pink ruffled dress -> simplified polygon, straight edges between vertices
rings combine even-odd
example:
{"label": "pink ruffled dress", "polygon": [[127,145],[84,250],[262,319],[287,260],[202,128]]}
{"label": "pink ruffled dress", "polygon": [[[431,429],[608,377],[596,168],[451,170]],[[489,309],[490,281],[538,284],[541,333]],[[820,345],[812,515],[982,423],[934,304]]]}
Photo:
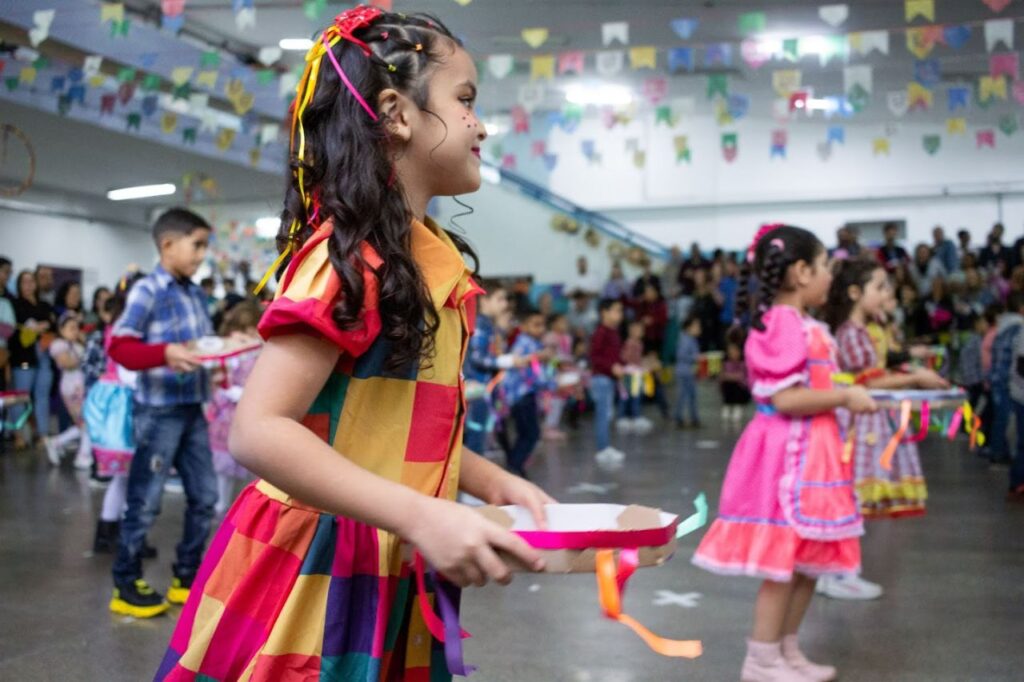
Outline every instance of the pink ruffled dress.
{"label": "pink ruffled dress", "polygon": [[763,317],[765,331],[752,330],[744,348],[758,410],[754,419],[748,424],[734,450],[723,485],[718,516],[699,545],[692,563],[712,572],[729,575],[745,575],[778,581],[789,581],[795,572],[810,576],[858,574],[860,569],[860,540],[863,524],[853,486],[852,463],[842,461],[843,446],[834,410],[807,417],[791,417],[777,412],[770,402],[774,394],[795,385],[823,390],[833,389],[832,376],[836,371],[836,345],[825,326],[788,306],[774,306]]}

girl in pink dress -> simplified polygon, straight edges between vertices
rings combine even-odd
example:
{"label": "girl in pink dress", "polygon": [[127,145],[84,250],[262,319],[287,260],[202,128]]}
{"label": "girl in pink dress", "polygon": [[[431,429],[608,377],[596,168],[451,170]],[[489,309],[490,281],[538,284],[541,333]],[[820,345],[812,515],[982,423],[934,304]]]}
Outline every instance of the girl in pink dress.
{"label": "girl in pink dress", "polygon": [[835,344],[826,327],[808,316],[806,309],[825,303],[831,280],[824,247],[812,233],[794,226],[763,226],[747,254],[759,284],[757,304],[745,350],[757,412],[737,443],[723,485],[718,516],[699,545],[693,563],[717,574],[754,576],[764,580],[755,605],[754,625],[742,671],[743,682],[822,682],[834,679],[836,668],[810,663],[798,648],[797,633],[812,597],[818,575],[853,575],[859,572],[862,522],[853,488],[851,463],[844,462],[835,408],[845,407],[856,414],[877,409],[863,387],[836,389],[831,382],[835,367]]}

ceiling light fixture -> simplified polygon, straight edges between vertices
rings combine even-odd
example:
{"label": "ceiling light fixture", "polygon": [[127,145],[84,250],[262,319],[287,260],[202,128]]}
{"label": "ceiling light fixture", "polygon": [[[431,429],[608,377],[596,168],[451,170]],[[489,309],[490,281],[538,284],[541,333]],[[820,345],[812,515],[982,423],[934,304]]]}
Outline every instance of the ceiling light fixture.
{"label": "ceiling light fixture", "polygon": [[255,224],[256,235],[262,239],[273,239],[277,236],[281,223],[281,218],[274,216],[267,216],[256,219]]}
{"label": "ceiling light fixture", "polygon": [[107,192],[107,196],[108,200],[117,201],[172,195],[178,190],[174,184],[166,183],[160,184],[128,187],[112,190]]}

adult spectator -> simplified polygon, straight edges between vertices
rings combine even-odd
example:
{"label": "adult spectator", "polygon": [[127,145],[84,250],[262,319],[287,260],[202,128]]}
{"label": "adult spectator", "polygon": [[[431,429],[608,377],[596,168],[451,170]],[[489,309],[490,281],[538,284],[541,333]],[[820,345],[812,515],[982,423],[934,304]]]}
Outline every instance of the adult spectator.
{"label": "adult spectator", "polygon": [[947,273],[951,274],[957,272],[960,268],[959,257],[956,245],[951,240],[946,238],[943,227],[938,225],[933,228],[933,249],[934,255],[944,267]]}
{"label": "adult spectator", "polygon": [[908,252],[897,241],[899,226],[895,223],[886,223],[883,229],[884,242],[878,250],[878,254],[879,260],[888,272],[892,273],[897,271],[900,267],[909,263],[910,259]]}
{"label": "adult spectator", "polygon": [[924,243],[919,243],[915,250],[914,261],[910,268],[910,274],[921,297],[929,296],[932,291],[932,282],[935,278],[940,277],[945,280],[948,274],[939,259],[935,257],[930,247]]}

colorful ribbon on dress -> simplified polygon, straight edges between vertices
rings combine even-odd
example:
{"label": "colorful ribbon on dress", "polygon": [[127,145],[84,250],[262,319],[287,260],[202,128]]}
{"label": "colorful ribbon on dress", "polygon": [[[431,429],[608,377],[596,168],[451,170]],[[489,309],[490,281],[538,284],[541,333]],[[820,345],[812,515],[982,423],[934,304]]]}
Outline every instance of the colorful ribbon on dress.
{"label": "colorful ribbon on dress", "polygon": [[[27,421],[33,410],[33,406],[28,392],[16,391],[8,391],[4,392],[0,392],[0,407],[6,410],[10,406],[24,403],[25,405],[19,418],[13,422],[3,421],[0,425],[0,432],[5,430],[18,431],[22,429]],[[8,398],[13,402],[8,405]]]}
{"label": "colorful ribbon on dress", "polygon": [[946,436],[951,440],[955,437],[962,423],[965,431],[969,436],[969,448],[972,450],[985,444],[985,435],[980,429],[982,425],[980,417],[976,414],[968,401],[965,401],[963,405],[957,409],[953,416]]}
{"label": "colorful ribbon on dress", "polygon": [[449,672],[468,677],[476,668],[464,663],[461,639],[470,638],[470,634],[461,628],[458,611],[454,598],[454,586],[447,583],[442,575],[432,572],[436,596],[441,613],[440,619],[435,613],[429,601],[426,590],[425,571],[425,562],[418,550],[414,555],[414,566],[416,578],[418,603],[424,622],[432,636],[443,644]]}
{"label": "colorful ribbon on dress", "polygon": [[633,618],[622,612],[622,597],[628,581],[639,564],[639,553],[637,549],[620,549],[618,568],[616,566],[614,549],[598,549],[595,558],[598,589],[601,608],[605,616],[628,627],[636,634],[654,651],[664,656],[690,658],[699,657],[702,653],[702,645],[700,641],[691,640],[687,641],[666,639],[655,634]]}
{"label": "colorful ribbon on dress", "polygon": [[929,429],[930,417],[930,405],[927,401],[921,402],[920,413],[920,427],[918,432],[908,437],[907,441],[916,443],[922,441],[927,435]]}
{"label": "colorful ribbon on dress", "polygon": [[892,461],[898,446],[909,428],[912,404],[910,400],[903,400],[900,405],[900,421],[895,433],[886,446],[880,458],[880,466],[887,471],[891,470],[892,466]]}

